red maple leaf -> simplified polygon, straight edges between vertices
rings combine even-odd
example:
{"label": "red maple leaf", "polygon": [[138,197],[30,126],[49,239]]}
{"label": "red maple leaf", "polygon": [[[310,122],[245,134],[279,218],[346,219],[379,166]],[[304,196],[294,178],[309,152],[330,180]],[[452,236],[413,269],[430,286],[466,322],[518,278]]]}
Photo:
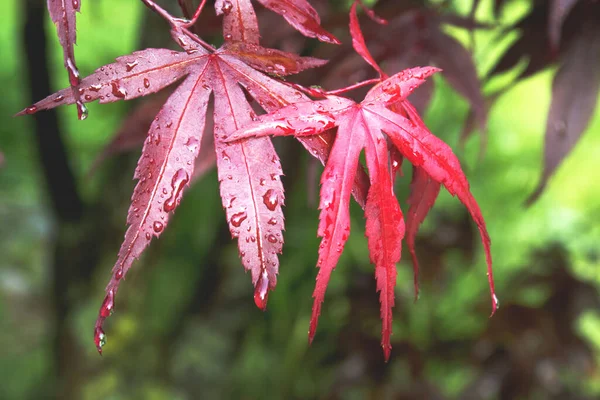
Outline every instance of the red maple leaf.
{"label": "red maple leaf", "polygon": [[[430,133],[406,97],[438,69],[430,67],[412,68],[388,78],[367,50],[356,16],[356,4],[352,6],[350,29],[355,50],[380,73],[380,79],[360,83],[336,92],[311,90],[282,82],[277,76],[290,74],[321,65],[325,61],[261,47],[255,12],[249,0],[217,0],[214,5],[218,15],[223,15],[225,45],[216,50],[190,31],[206,2],[201,3],[190,21],[174,18],[151,0],[141,0],[169,22],[172,36],[184,51],[180,52],[164,49],[146,49],[120,58],[77,83],[77,90],[64,89],[18,113],[28,114],[66,104],[95,101],[103,103],[142,97],[179,82],[151,123],[134,177],[139,180],[134,190],[127,220],[128,226],[95,327],[94,339],[101,354],[105,339],[102,324],[112,312],[118,287],[135,259],[139,258],[152,239],[162,233],[200,164],[197,160],[201,145],[213,145],[223,203],[232,236],[237,238],[240,257],[245,268],[251,271],[257,307],[265,309],[269,291],[275,288],[282,244],[284,194],[280,179],[282,173],[278,157],[268,137],[240,140],[250,136],[293,135],[326,166],[321,180],[319,269],[309,337],[312,342],[329,277],[337,262],[350,232],[349,201],[352,194],[365,211],[366,227],[371,260],[376,266],[377,287],[380,292],[383,349],[387,361],[390,355],[396,268],[405,231],[403,216],[393,191],[393,180],[404,157],[416,167],[408,220],[408,244],[415,261],[415,277],[418,271],[413,239],[442,185],[465,204],[479,228],[485,249],[494,311],[496,307],[491,266],[490,243],[482,216],[457,159],[448,146]],[[305,0],[258,0],[267,7],[281,14],[301,32],[308,36],[335,43],[337,39],[320,27],[318,16]],[[376,82],[361,104],[337,95],[338,92]],[[213,123],[214,141],[205,140],[206,115],[210,99],[214,102]],[[257,118],[249,99],[254,99],[268,114]],[[366,175],[358,157],[364,148],[370,175]],[[303,92],[324,96],[325,100],[311,101]]]}
{"label": "red maple leaf", "polygon": [[[376,67],[382,75],[382,81],[372,88],[361,103],[334,95],[327,95],[324,100],[307,101],[296,103],[259,117],[255,121],[229,136],[227,142],[241,141],[251,137],[264,137],[268,135],[301,137],[319,134],[336,126],[338,132],[321,179],[319,236],[322,237],[317,265],[319,269],[316,286],[309,335],[310,342],[314,338],[323,300],[330,276],[338,261],[350,233],[349,200],[361,152],[364,148],[371,183],[365,208],[366,230],[371,261],[375,266],[375,274],[380,295],[382,326],[382,347],[387,361],[391,351],[390,337],[392,330],[392,311],[396,281],[396,263],[400,260],[402,239],[405,233],[404,218],[394,194],[387,139],[417,169],[413,190],[418,191],[411,198],[409,247],[413,253],[412,245],[417,226],[424,218],[436,197],[440,184],[463,202],[478,226],[486,255],[493,313],[497,306],[493,283],[490,241],[481,212],[470,191],[468,182],[456,157],[449,146],[429,132],[414,108],[406,99],[427,77],[440,70],[432,67],[419,67],[403,71],[387,79],[381,69]],[[366,47],[358,26],[355,3],[352,7],[350,29],[353,36],[353,45],[369,64],[375,64]],[[435,182],[430,188],[427,184],[429,180]]]}
{"label": "red maple leaf", "polygon": [[75,62],[74,49],[74,45],[76,41],[76,12],[80,12],[80,0],[47,0],[47,7],[51,18],[56,27],[60,43],[63,49],[64,65],[68,73],[70,83],[73,96],[77,105],[78,117],[83,120],[87,117],[87,110],[80,98],[80,95],[77,89],[80,82],[80,75]]}
{"label": "red maple leaf", "polygon": [[[308,99],[304,94],[261,72],[283,75],[322,65],[325,61],[264,48],[258,45],[259,39],[255,15],[249,0],[219,1],[215,4],[216,12],[224,15],[224,36],[226,41],[222,48],[214,49],[189,31],[202,9],[204,1],[198,8],[193,22],[174,18],[153,2],[144,0],[146,4],[170,22],[172,36],[185,51],[181,52],[164,49],[146,49],[117,59],[115,63],[104,66],[82,80],[77,94],[86,102],[98,100],[103,103],[132,99],[156,92],[176,82],[180,82],[152,121],[134,177],[139,180],[133,194],[127,220],[129,226],[110,280],[95,328],[95,340],[99,353],[106,339],[101,325],[114,309],[114,299],[120,284],[135,259],[139,258],[152,239],[159,236],[167,225],[171,214],[180,203],[184,189],[189,185],[200,149],[209,99],[214,97],[214,146],[222,199],[232,236],[238,238],[239,255],[245,268],[251,272],[257,307],[265,308],[269,291],[275,288],[279,264],[277,255],[282,250],[284,222],[282,210],[284,195],[280,177],[282,173],[278,157],[269,138],[237,143],[225,143],[228,135],[257,118],[247,97],[253,98],[265,111],[272,111],[293,102]],[[64,89],[23,110],[18,115],[27,114],[78,101],[71,89]],[[331,146],[332,132],[321,136],[302,140],[303,145],[324,163]],[[355,189],[356,198],[363,205],[367,189],[359,184]],[[304,4],[303,0],[283,3]],[[318,30],[320,36],[334,38]],[[359,179],[365,180],[366,176],[362,170]],[[270,2],[273,7],[282,2]]]}

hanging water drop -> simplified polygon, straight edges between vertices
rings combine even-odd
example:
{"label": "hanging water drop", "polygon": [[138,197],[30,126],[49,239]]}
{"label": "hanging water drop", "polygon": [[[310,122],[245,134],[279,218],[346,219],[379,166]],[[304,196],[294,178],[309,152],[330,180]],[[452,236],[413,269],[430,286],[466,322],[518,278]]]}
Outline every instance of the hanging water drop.
{"label": "hanging water drop", "polygon": [[116,271],[115,275],[115,279],[118,280],[122,279],[123,275],[123,270],[124,269],[120,268]]}
{"label": "hanging water drop", "polygon": [[267,303],[268,297],[269,285],[269,281],[268,276],[266,271],[263,271],[256,283],[255,287],[254,298],[255,303],[257,307],[264,311],[266,310]]}
{"label": "hanging water drop", "polygon": [[88,110],[86,106],[80,101],[77,101],[76,103],[78,115],[78,119],[80,120],[84,120],[87,118],[88,114]]}
{"label": "hanging water drop", "polygon": [[103,347],[106,343],[106,336],[104,332],[101,327],[96,327],[94,333],[94,342],[96,346],[97,350],[100,355],[102,355],[102,349]]}
{"label": "hanging water drop", "polygon": [[109,290],[104,300],[100,309],[100,316],[104,317],[105,318],[111,315],[113,311],[114,305],[114,294],[113,289]]}

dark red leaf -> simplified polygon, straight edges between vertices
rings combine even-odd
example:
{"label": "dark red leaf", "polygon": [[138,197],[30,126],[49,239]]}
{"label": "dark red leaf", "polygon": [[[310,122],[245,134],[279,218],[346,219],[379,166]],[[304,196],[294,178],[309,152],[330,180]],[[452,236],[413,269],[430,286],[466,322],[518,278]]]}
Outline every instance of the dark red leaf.
{"label": "dark red leaf", "polygon": [[225,49],[226,53],[235,55],[238,58],[258,70],[272,74],[284,76],[298,73],[307,69],[318,67],[327,63],[327,61],[311,57],[301,57],[291,53],[284,52],[279,50],[264,48],[258,45],[241,42],[233,42],[225,45]]}
{"label": "dark red leaf", "polygon": [[548,24],[548,35],[550,40],[550,44],[555,52],[557,51],[560,43],[562,27],[564,21],[571,10],[579,0],[551,0],[550,3],[549,19]]}
{"label": "dark red leaf", "polygon": [[580,35],[571,41],[563,60],[562,64],[555,76],[552,89],[552,99],[547,120],[544,151],[544,165],[541,179],[533,193],[527,200],[528,205],[534,202],[542,192],[546,185],[548,180],[565,157],[575,145],[587,127],[595,109],[600,88],[600,26],[595,20],[589,19],[582,24]]}
{"label": "dark red leaf", "polygon": [[283,16],[287,21],[291,25],[304,35],[308,37],[315,38],[321,41],[334,44],[340,44],[340,42],[335,36],[323,29],[320,25],[320,18],[318,14],[310,4],[305,0],[257,0],[267,8]]}
{"label": "dark red leaf", "polygon": [[352,4],[350,12],[350,35],[351,33],[353,47],[358,54],[370,65],[376,70],[382,79],[388,78],[384,71],[383,72],[379,66],[372,57],[372,56],[367,47],[359,24],[357,15],[356,10],[357,3],[356,2]]}

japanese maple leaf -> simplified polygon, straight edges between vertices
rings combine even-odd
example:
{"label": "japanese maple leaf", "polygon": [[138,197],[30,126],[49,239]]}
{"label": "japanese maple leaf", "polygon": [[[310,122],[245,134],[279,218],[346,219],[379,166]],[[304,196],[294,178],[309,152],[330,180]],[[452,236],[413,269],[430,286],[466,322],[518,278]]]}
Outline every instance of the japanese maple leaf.
{"label": "japanese maple leaf", "polygon": [[87,116],[87,110],[80,98],[77,88],[80,82],[80,75],[75,63],[74,49],[74,45],[76,41],[76,12],[80,12],[80,0],[47,0],[47,7],[51,18],[56,27],[60,43],[63,49],[64,59],[64,65],[68,73],[71,88],[77,107],[79,119],[85,119]]}
{"label": "japanese maple leaf", "polygon": [[[278,157],[269,138],[237,143],[226,143],[229,134],[251,122],[256,116],[247,98],[253,98],[265,111],[272,111],[293,102],[308,99],[302,93],[261,72],[285,75],[324,64],[323,60],[306,57],[260,47],[256,19],[249,0],[219,1],[215,4],[217,12],[224,15],[224,36],[226,41],[222,48],[216,50],[188,31],[186,22],[172,17],[152,1],[142,0],[171,23],[173,37],[185,51],[181,52],[164,49],[146,49],[117,59],[115,63],[103,66],[81,81],[78,92],[85,103],[97,100],[101,103],[132,99],[156,92],[174,83],[179,82],[152,122],[134,177],[139,180],[134,190],[127,220],[129,226],[110,280],[95,328],[95,342],[100,353],[105,341],[103,322],[113,312],[115,295],[132,262],[140,256],[153,238],[161,235],[167,225],[171,214],[180,203],[184,189],[189,186],[200,150],[210,96],[214,98],[214,146],[222,199],[232,236],[237,238],[240,257],[245,268],[251,272],[257,307],[265,308],[269,291],[275,287],[279,265],[277,256],[282,250],[284,222],[282,210],[284,196],[280,178],[282,173]],[[28,114],[66,104],[74,104],[77,100],[71,89],[63,89],[19,113]],[[302,144],[323,162],[327,159],[333,135],[330,131],[319,137],[302,139]],[[355,196],[362,205],[366,196],[365,186],[356,185]],[[367,177],[361,170],[359,180]]]}
{"label": "japanese maple leaf", "polygon": [[[380,295],[382,326],[382,344],[385,360],[389,359],[391,348],[390,337],[392,333],[392,311],[396,281],[396,263],[400,260],[402,239],[405,233],[404,217],[393,192],[393,178],[403,157],[409,160],[415,168],[409,220],[409,245],[415,259],[415,273],[418,269],[414,252],[414,238],[418,226],[431,207],[442,184],[453,195],[457,196],[465,206],[478,226],[486,257],[493,313],[497,306],[493,280],[490,241],[480,209],[470,191],[468,182],[456,157],[448,145],[430,133],[407,98],[428,77],[440,70],[432,67],[419,67],[403,71],[389,78],[376,63],[367,48],[357,20],[355,1],[350,10],[350,30],[355,50],[380,74],[381,81],[371,89],[361,103],[334,95],[327,95],[324,100],[298,102],[257,118],[253,122],[229,136],[227,143],[254,137],[261,138],[268,135],[301,137],[320,134],[333,127],[338,127],[336,138],[321,178],[319,235],[322,239],[317,264],[319,271],[317,276],[309,335],[309,342],[314,339],[323,300],[330,277],[338,261],[350,233],[349,201],[361,152],[364,150],[371,185],[369,189],[365,208],[366,232],[371,262],[375,265],[375,274]],[[396,151],[389,152],[388,138]]]}
{"label": "japanese maple leaf", "polygon": [[[300,137],[319,134],[334,126],[338,127],[338,132],[321,180],[320,219],[318,233],[322,240],[319,250],[317,283],[314,293],[314,302],[309,334],[311,342],[314,336],[327,284],[341,254],[350,232],[349,200],[360,153],[364,149],[371,184],[365,209],[366,229],[371,260],[374,264],[381,305],[382,329],[382,346],[387,360],[391,350],[392,312],[396,279],[396,263],[400,260],[401,242],[405,232],[403,216],[393,192],[389,165],[390,161],[387,145],[388,138],[403,156],[435,182],[444,185],[451,194],[457,196],[467,208],[479,228],[487,259],[489,283],[493,299],[493,311],[496,307],[491,266],[490,241],[481,212],[469,189],[469,185],[457,159],[448,145],[430,133],[406,97],[429,76],[439,70],[431,66],[403,71],[385,80],[372,88],[361,103],[337,96],[329,96],[323,100],[296,103],[262,116],[228,138],[228,142],[254,137],[290,135]],[[408,117],[392,111],[387,107],[399,102]]]}

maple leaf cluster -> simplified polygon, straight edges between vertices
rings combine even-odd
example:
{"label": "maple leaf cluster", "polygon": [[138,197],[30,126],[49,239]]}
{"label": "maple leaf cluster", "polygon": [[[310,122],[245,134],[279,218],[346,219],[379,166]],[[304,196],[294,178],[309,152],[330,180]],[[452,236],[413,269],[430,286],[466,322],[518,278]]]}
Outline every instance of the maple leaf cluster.
{"label": "maple leaf cluster", "polygon": [[[493,312],[497,305],[493,282],[490,242],[483,218],[459,162],[450,147],[430,132],[407,97],[439,68],[414,67],[389,76],[379,66],[366,45],[357,16],[357,1],[351,7],[349,25],[353,48],[380,76],[339,90],[312,89],[284,81],[281,77],[324,65],[326,61],[261,46],[256,12],[250,0],[216,0],[215,13],[222,18],[224,44],[216,49],[197,34],[196,22],[207,2],[203,0],[191,16],[186,2],[179,1],[188,19],[176,18],[151,0],[141,1],[169,23],[171,35],[182,51],[149,48],[121,57],[80,80],[74,62],[75,12],[79,10],[79,1],[47,0],[60,37],[71,85],[19,112],[20,116],[66,104],[77,104],[80,119],[86,116],[84,103],[98,100],[103,103],[134,99],[176,85],[161,104],[153,104],[150,109],[160,107],[144,136],[144,145],[134,176],[137,180],[127,218],[128,227],[95,325],[94,340],[100,354],[105,343],[104,321],[114,310],[115,296],[132,263],[164,229],[195,176],[216,161],[222,201],[232,237],[237,238],[241,263],[251,274],[256,305],[265,310],[269,294],[276,286],[284,230],[282,168],[269,136],[293,136],[326,167],[321,177],[318,272],[308,339],[313,341],[328,281],[350,235],[350,199],[352,195],[364,210],[369,251],[380,295],[382,326],[382,345],[386,361],[390,356],[396,268],[401,256],[401,244],[404,237],[412,255],[417,289],[418,265],[414,245],[417,232],[443,186],[465,205],[479,229],[486,256]],[[319,15],[306,0],[258,0],[262,5],[280,15],[301,34],[330,44],[339,44],[339,39],[321,27]],[[414,165],[409,207],[405,218],[394,193],[394,180],[404,159]],[[342,96],[347,90],[373,85],[361,103]],[[379,23],[386,23],[367,8],[365,13]],[[368,174],[359,159],[364,150]],[[257,115],[255,101],[266,114]],[[206,118],[212,109],[212,119]]]}

